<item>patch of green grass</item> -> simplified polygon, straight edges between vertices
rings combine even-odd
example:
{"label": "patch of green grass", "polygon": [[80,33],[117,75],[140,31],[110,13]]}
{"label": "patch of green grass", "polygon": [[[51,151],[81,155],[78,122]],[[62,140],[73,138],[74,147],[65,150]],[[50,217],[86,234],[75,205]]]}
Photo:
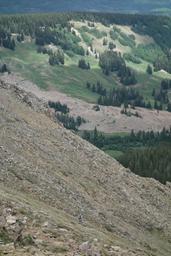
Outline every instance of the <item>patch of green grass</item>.
{"label": "patch of green grass", "polygon": [[108,150],[110,149],[104,151],[104,152],[112,157],[116,159],[117,159],[124,153],[122,151],[112,150]]}
{"label": "patch of green grass", "polygon": [[136,44],[134,40],[131,36],[124,34],[126,33],[120,32],[120,36],[118,40],[119,40],[120,43],[124,46],[128,46],[132,48],[134,48]]}
{"label": "patch of green grass", "polygon": [[[0,48],[0,61],[8,64],[11,70],[20,74],[25,78],[31,81],[36,84],[43,89],[48,89],[49,87],[53,87],[62,92],[73,97],[82,99],[88,102],[96,103],[99,96],[98,94],[92,92],[86,88],[86,83],[87,81],[94,85],[98,81],[100,81],[104,87],[108,90],[118,86],[118,79],[115,73],[108,76],[104,75],[100,68],[98,64],[98,60],[91,56],[84,56],[85,60],[90,63],[91,69],[89,70],[83,70],[78,67],[78,61],[83,57],[75,54],[71,56],[65,55],[65,66],[50,66],[48,62],[49,56],[46,54],[41,54],[37,53],[37,48],[33,41],[28,43],[24,43],[18,44],[15,51],[7,50],[9,49]],[[153,102],[152,96],[151,96],[153,88],[159,88],[160,86],[161,79],[166,78],[171,79],[171,75],[167,73],[163,72],[155,72],[151,77],[146,73],[146,69],[149,62],[142,60],[140,64],[133,63],[132,61],[126,61],[127,65],[135,70],[138,82],[136,86],[147,102],[149,101]]]}
{"label": "patch of green grass", "polygon": [[124,53],[124,55],[123,56],[126,61],[130,62],[130,61],[136,64],[141,64],[141,60],[137,57],[130,53]]}
{"label": "patch of green grass", "polygon": [[23,246],[35,245],[33,244],[35,244],[33,238],[29,233],[28,236],[27,234],[24,238],[23,237],[19,243]]}
{"label": "patch of green grass", "polygon": [[98,65],[98,61],[94,57],[88,56],[85,57],[86,61],[90,63],[91,69],[89,70],[83,70],[78,67],[78,62],[81,56],[75,55],[71,58],[66,55],[65,62],[65,66],[50,66],[48,62],[49,56],[46,54],[41,54],[37,53],[35,43],[26,43],[22,44],[18,44],[15,51],[0,48],[0,55],[3,62],[7,63],[12,71],[20,73],[23,77],[37,84],[40,88],[44,89],[48,89],[49,86],[55,88],[61,92],[65,93],[73,97],[80,98],[88,102],[95,103],[99,95],[90,91],[86,87],[86,82],[95,83],[99,80],[105,88],[110,89],[116,86],[115,77],[114,75],[106,76],[104,75]]}
{"label": "patch of green grass", "polygon": [[101,31],[95,28],[91,28],[91,29],[86,26],[81,26],[83,27],[79,28],[79,31],[84,38],[85,33],[91,34],[93,36],[99,39],[100,39],[107,36],[107,33],[105,31]]}
{"label": "patch of green grass", "polygon": [[7,232],[4,230],[0,230],[0,241],[1,241],[5,244],[10,243],[12,241],[9,236]]}
{"label": "patch of green grass", "polygon": [[90,35],[91,34],[95,37],[99,39],[100,39],[107,36],[107,33],[104,31],[100,31],[95,28],[91,29],[89,31]]}
{"label": "patch of green grass", "polygon": [[91,37],[89,33],[88,35],[89,28],[85,26],[82,27],[78,29],[78,30],[82,38],[82,39],[88,46],[92,44],[93,39],[92,35]]}
{"label": "patch of green grass", "polygon": [[118,32],[114,31],[116,30],[111,30],[110,32],[110,36],[113,41],[114,39],[114,41],[118,39],[119,35]]}
{"label": "patch of green grass", "polygon": [[140,44],[135,48],[133,50],[133,54],[138,57],[143,59],[144,60],[149,62],[152,63],[153,63],[159,55],[160,59],[162,57],[164,57],[164,53],[163,52],[159,46],[155,44],[150,44],[146,45]]}

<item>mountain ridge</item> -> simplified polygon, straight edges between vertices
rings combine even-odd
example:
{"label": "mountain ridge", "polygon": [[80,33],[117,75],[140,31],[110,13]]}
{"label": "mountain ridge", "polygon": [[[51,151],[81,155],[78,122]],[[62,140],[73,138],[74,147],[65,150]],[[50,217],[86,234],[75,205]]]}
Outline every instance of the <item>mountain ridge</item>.
{"label": "mountain ridge", "polygon": [[156,0],[151,3],[151,1],[134,0],[134,1],[127,0],[123,3],[117,0],[113,1],[108,0],[96,1],[98,0],[90,1],[91,0],[85,1],[76,0],[72,1],[65,0],[61,1],[51,0],[40,1],[36,1],[17,0],[13,1],[9,0],[4,2],[4,0],[0,0],[0,13],[14,13],[37,12],[53,12],[58,11],[56,12],[67,11],[96,11],[124,12],[141,13],[148,12],[146,13],[153,12],[169,12],[171,7],[171,1],[160,1]]}

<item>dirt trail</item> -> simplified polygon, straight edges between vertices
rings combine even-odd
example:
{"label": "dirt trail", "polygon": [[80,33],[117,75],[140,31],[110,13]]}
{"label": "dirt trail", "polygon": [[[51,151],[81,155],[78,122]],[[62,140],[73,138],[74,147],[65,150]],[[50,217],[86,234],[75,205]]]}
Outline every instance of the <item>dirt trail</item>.
{"label": "dirt trail", "polygon": [[100,111],[96,112],[93,108],[94,104],[91,104],[75,98],[70,97],[66,95],[55,90],[44,91],[39,88],[31,82],[26,80],[15,74],[1,76],[1,80],[11,84],[15,84],[21,88],[36,95],[36,96],[45,100],[46,101],[52,100],[53,101],[59,101],[63,103],[67,104],[70,109],[70,115],[75,116],[81,115],[80,116],[86,119],[86,123],[79,128],[82,130],[92,130],[95,126],[99,129],[97,130],[108,133],[119,132],[128,132],[132,130],[132,129],[136,131],[143,130],[150,130],[159,131],[164,127],[169,128],[171,125],[171,113],[164,111],[160,111],[158,114],[156,110],[149,110],[141,108],[136,108],[135,110],[131,110],[132,114],[136,111],[140,114],[141,118],[138,118],[134,116],[129,117],[120,113],[121,108],[116,107],[112,107],[100,106]]}

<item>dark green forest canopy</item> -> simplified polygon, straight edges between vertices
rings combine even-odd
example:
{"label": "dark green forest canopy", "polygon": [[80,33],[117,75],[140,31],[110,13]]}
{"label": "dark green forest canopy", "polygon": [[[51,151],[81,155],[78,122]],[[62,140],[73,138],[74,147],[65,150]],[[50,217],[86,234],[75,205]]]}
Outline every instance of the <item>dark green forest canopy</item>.
{"label": "dark green forest canopy", "polygon": [[92,11],[92,10],[100,12],[100,11],[111,12],[115,12],[122,11],[120,12],[141,13],[148,12],[159,13],[169,13],[171,6],[171,0],[152,0],[154,1],[148,0],[126,0],[122,1],[118,0],[89,0],[85,1],[81,0],[31,0],[0,0],[0,13],[21,13],[46,12],[52,12],[57,11],[55,12],[68,11]]}
{"label": "dark green forest canopy", "polygon": [[164,184],[168,181],[171,181],[171,129],[168,130],[164,128],[161,132],[157,132],[149,131],[148,132],[142,131],[135,133],[133,131],[129,134],[121,135],[106,135],[100,132],[95,128],[94,131],[83,131],[82,137],[106,152],[113,151],[120,152],[120,156],[116,158],[121,164],[128,168],[133,172],[141,176],[146,177],[150,177],[154,178]]}

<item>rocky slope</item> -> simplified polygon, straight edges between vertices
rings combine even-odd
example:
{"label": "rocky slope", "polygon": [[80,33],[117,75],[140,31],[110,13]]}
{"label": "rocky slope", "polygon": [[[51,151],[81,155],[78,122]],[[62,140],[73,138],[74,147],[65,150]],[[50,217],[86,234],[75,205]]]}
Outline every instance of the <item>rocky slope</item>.
{"label": "rocky slope", "polygon": [[47,108],[46,103],[38,99],[33,95],[15,86],[0,82],[0,255],[97,255],[136,256],[148,255],[159,256],[169,256],[171,251],[171,191],[169,184],[164,186],[152,179],[140,178],[124,168],[117,162],[96,148],[54,122],[50,112]]}
{"label": "rocky slope", "polygon": [[[2,81],[9,84],[16,86],[30,93],[31,92],[35,94],[39,99],[43,99],[45,102],[52,101],[59,101],[64,104],[67,104],[70,110],[70,115],[75,117],[80,116],[84,118],[87,121],[78,128],[81,130],[93,130],[96,126],[99,131],[107,133],[122,132],[131,132],[133,129],[136,133],[141,130],[146,131],[161,131],[164,127],[168,129],[171,127],[171,113],[166,111],[148,110],[150,109],[140,108],[130,109],[130,113],[135,113],[131,117],[121,114],[121,109],[123,109],[119,107],[107,106],[100,106],[100,111],[95,111],[94,108],[95,105],[84,101],[79,99],[70,97],[53,89],[51,90],[42,90],[35,84],[23,78],[15,73],[11,73],[10,75],[8,74],[1,76]],[[136,111],[141,118],[135,116]]]}

